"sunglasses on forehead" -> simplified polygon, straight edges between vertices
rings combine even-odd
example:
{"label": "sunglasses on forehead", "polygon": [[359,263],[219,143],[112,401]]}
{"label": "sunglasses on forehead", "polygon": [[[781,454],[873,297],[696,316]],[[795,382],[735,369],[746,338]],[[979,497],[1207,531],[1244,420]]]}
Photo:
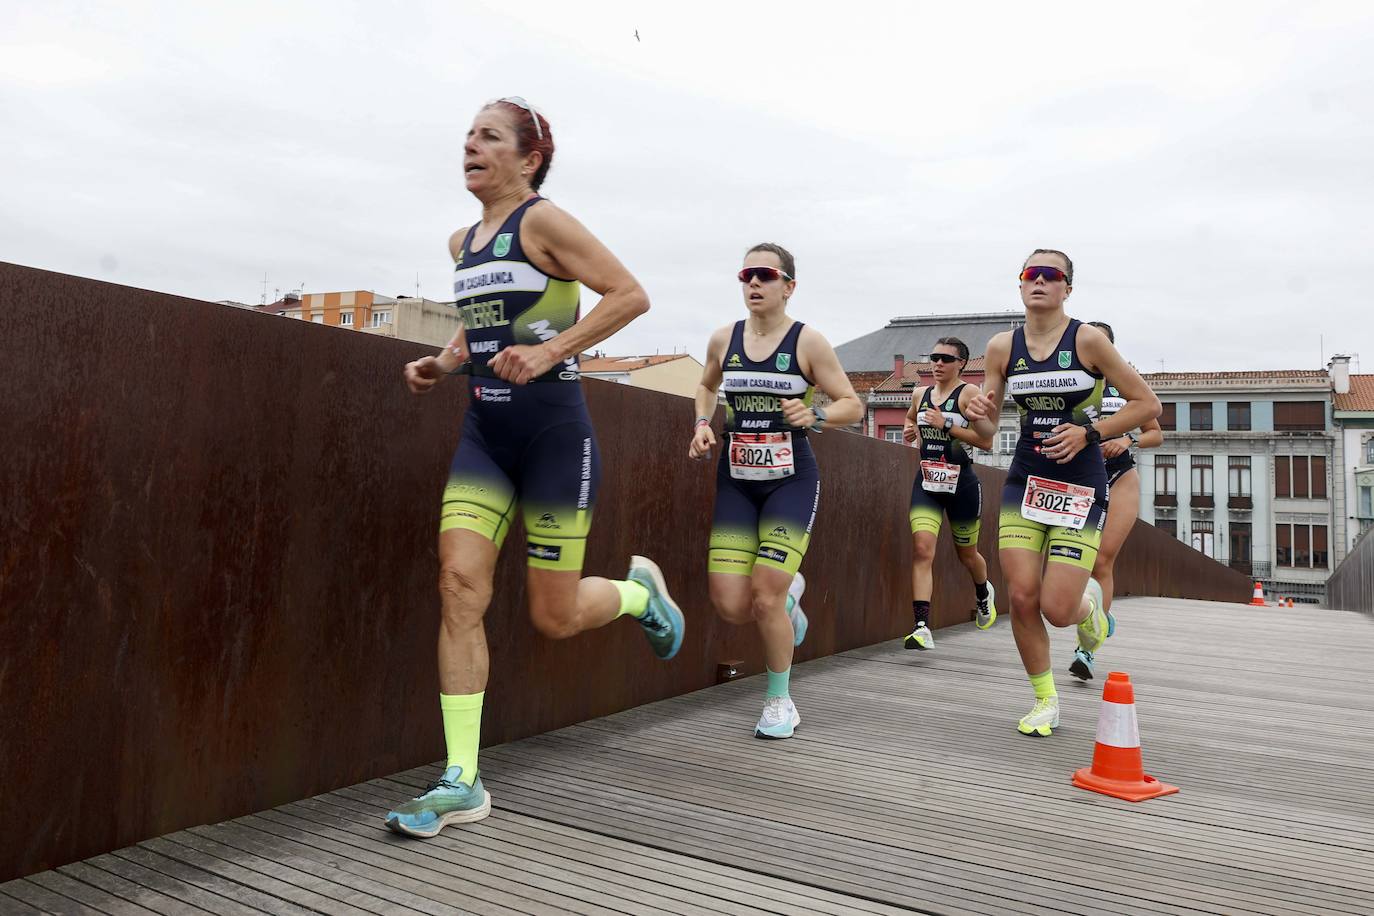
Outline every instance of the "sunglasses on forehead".
{"label": "sunglasses on forehead", "polygon": [[952,364],[961,360],[961,358],[952,354],[940,353],[932,353],[928,355],[931,362],[936,363]]}
{"label": "sunglasses on forehead", "polygon": [[1019,279],[1023,282],[1032,282],[1042,278],[1048,282],[1054,282],[1062,280],[1067,281],[1067,275],[1063,270],[1049,266],[1034,266],[1025,268],[1019,275]]}
{"label": "sunglasses on forehead", "polygon": [[777,268],[765,266],[752,266],[743,268],[738,274],[738,278],[741,283],[751,282],[756,277],[764,283],[779,279],[792,280],[792,276]]}
{"label": "sunglasses on forehead", "polygon": [[529,113],[534,123],[538,138],[542,141],[542,129],[539,118],[531,104],[521,97],[515,96],[511,97],[505,97],[497,100],[500,102],[512,104],[524,109]]}

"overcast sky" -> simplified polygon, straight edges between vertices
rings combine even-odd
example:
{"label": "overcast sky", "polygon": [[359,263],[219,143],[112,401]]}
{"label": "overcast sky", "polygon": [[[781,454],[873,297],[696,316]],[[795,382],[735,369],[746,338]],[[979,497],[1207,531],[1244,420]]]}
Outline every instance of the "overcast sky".
{"label": "overcast sky", "polygon": [[1071,315],[1112,322],[1125,355],[1142,369],[1320,368],[1323,351],[1364,353],[1364,371],[1374,372],[1374,64],[1374,3],[1057,4],[799,3],[374,3],[239,2],[219,13],[200,3],[4,3],[0,29],[0,259],[201,298],[257,302],[266,291],[367,289],[450,299],[446,236],[480,215],[461,178],[461,140],[477,107],[497,95],[524,94],[550,118],[558,148],[545,192],[589,226],[646,285],[655,309],[605,346],[610,352],[703,351],[709,330],[744,314],[734,273],[748,244],[773,239],[796,253],[800,285],[792,311],[838,344],[882,326],[893,315],[1020,309],[1014,276],[1032,247],[1064,248],[1076,263]]}

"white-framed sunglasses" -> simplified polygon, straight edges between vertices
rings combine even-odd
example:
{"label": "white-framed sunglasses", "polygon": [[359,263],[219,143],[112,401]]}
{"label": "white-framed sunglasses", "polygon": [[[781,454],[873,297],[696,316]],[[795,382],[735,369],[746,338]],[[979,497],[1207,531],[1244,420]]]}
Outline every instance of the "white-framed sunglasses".
{"label": "white-framed sunglasses", "polygon": [[539,117],[532,105],[522,97],[516,96],[500,98],[496,101],[512,104],[524,109],[529,113],[534,123],[538,138],[542,141],[542,129]]}

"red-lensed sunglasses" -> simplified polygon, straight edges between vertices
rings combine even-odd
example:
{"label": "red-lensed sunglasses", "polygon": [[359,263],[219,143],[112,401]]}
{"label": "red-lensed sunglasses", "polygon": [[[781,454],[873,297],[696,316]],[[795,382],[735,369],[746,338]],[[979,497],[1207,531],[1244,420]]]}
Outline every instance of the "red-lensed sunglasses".
{"label": "red-lensed sunglasses", "polygon": [[780,279],[784,279],[789,281],[793,279],[789,274],[777,268],[765,266],[753,266],[743,268],[738,274],[738,278],[741,283],[747,283],[756,278],[765,283]]}
{"label": "red-lensed sunglasses", "polygon": [[1067,275],[1063,270],[1050,266],[1034,266],[1023,269],[1019,276],[1021,282],[1032,282],[1042,278],[1048,282],[1067,281]]}

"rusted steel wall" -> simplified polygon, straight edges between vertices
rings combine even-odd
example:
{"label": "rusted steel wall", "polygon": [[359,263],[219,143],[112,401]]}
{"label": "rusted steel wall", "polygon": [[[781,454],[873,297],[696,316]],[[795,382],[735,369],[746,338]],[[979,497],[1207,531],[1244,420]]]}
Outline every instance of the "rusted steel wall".
{"label": "rusted steel wall", "polygon": [[1327,605],[1332,608],[1374,613],[1374,534],[1366,532],[1326,582]]}
{"label": "rusted steel wall", "polygon": [[[0,263],[0,387],[7,395],[0,459],[0,819],[0,882],[193,824],[218,821],[433,760],[442,754],[435,658],[438,503],[466,398],[455,382],[422,399],[406,393],[401,366],[429,347]],[[705,565],[714,469],[684,457],[693,409],[680,397],[590,381],[586,384],[603,455],[603,480],[586,572],[622,578],[632,552],[657,559],[690,621],[687,642],[673,663],[659,663],[629,620],[557,644],[537,637],[523,610],[523,531],[512,531],[487,623],[493,663],[484,720],[483,743],[499,743],[712,684],[718,661],[740,658],[751,673],[762,667],[755,635],[718,622],[707,604]],[[812,630],[799,656],[803,660],[899,636],[910,624],[910,541],[906,516],[915,452],[840,431],[815,439],[824,479],[817,529],[805,565]],[[1148,527],[1127,550],[1117,582],[1126,591],[1245,600],[1248,582]],[[973,594],[944,534],[937,562],[936,624],[969,620]],[[979,469],[989,487],[982,543],[996,581],[996,471]]]}

